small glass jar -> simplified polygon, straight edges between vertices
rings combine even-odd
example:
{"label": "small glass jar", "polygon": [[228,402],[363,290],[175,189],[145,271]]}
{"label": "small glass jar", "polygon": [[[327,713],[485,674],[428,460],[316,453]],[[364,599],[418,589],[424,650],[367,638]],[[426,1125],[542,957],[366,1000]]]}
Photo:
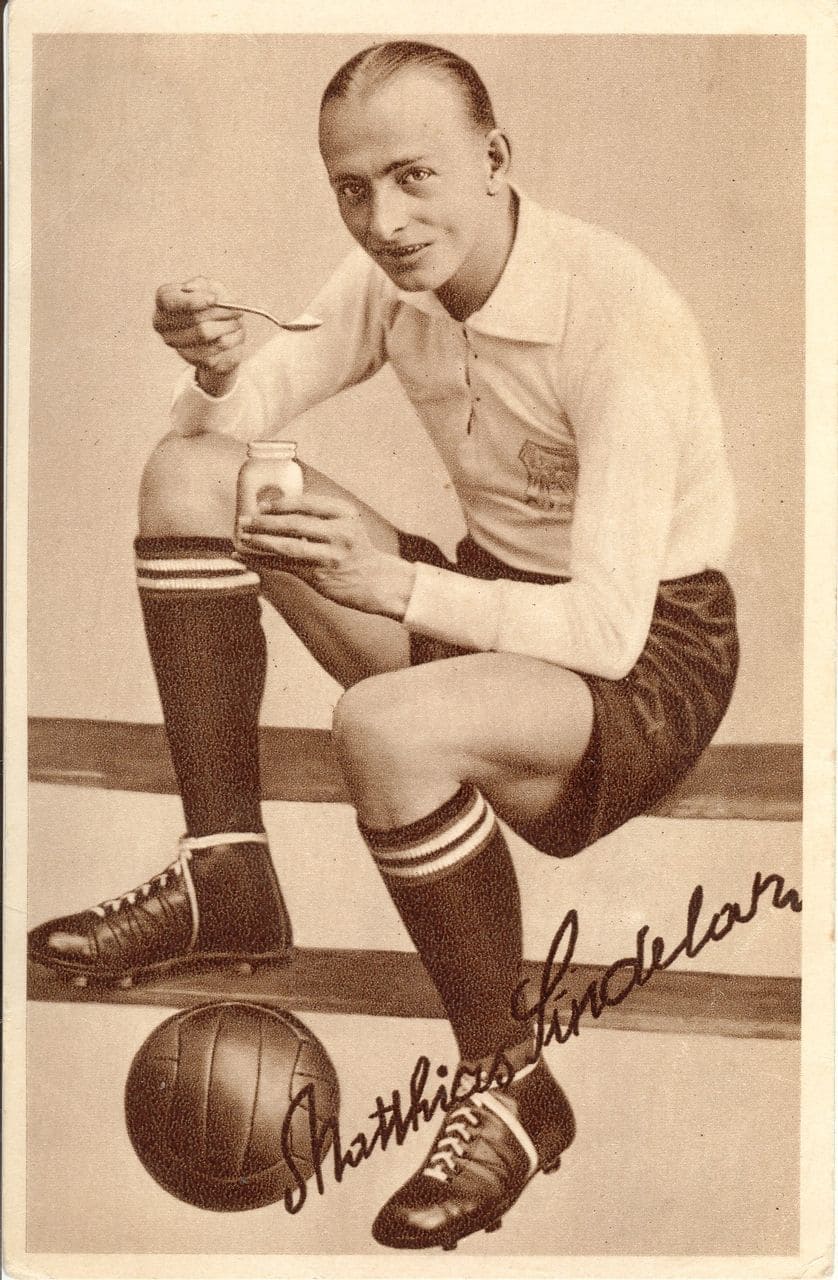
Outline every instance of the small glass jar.
{"label": "small glass jar", "polygon": [[247,448],[247,459],[239,471],[237,491],[237,524],[248,521],[258,514],[259,501],[298,498],[303,494],[303,472],[296,458],[296,442],[284,440],[252,441]]}

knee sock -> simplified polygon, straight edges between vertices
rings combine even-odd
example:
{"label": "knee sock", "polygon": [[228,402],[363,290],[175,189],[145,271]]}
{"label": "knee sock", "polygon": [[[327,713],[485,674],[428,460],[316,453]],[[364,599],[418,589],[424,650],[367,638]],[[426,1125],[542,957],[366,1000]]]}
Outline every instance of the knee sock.
{"label": "knee sock", "polygon": [[441,997],[464,1060],[471,1062],[491,1058],[497,1051],[530,1041],[529,1029],[511,1015],[511,997],[521,977],[522,931],[519,888],[507,844],[494,814],[481,794],[471,785],[463,785],[451,799],[428,817],[399,828],[383,831],[359,826],[401,917]]}
{"label": "knee sock", "polygon": [[257,723],[266,673],[266,644],[260,621],[259,576],[233,557],[233,542],[224,538],[138,538],[135,543],[137,578],[148,644],[157,681],[171,753],[182,796],[188,834],[193,837],[230,832],[263,832]]}

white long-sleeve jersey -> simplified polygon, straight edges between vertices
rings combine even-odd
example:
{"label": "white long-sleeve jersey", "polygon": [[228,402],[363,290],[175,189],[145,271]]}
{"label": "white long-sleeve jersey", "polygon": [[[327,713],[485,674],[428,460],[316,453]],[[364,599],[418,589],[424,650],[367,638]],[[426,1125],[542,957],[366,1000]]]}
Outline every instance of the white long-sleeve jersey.
{"label": "white long-sleeve jersey", "polygon": [[213,429],[251,440],[283,434],[289,422],[309,407],[368,377],[389,361],[448,469],[472,539],[507,564],[536,573],[570,577],[569,583],[542,586],[505,580],[487,582],[420,564],[404,621],[409,629],[469,648],[521,653],[615,680],[629,672],[645,644],[659,581],[724,566],[733,532],[734,503],[719,414],[703,345],[687,307],[661,273],[635,248],[610,233],[537,205],[521,195],[516,238],[502,277],[486,304],[462,324],[449,316],[434,294],[401,292],[360,249],[351,253],[309,306],[325,322],[317,332],[277,335],[243,366],[233,389],[222,398],[206,396],[188,370],[176,389],[172,410],[175,428],[186,435]]}

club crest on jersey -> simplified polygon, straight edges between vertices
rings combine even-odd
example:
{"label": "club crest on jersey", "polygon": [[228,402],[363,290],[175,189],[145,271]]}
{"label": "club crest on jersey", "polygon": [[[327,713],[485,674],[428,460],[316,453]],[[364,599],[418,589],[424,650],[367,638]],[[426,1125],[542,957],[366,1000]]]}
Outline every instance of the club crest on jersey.
{"label": "club crest on jersey", "polygon": [[578,474],[578,462],[575,449],[572,444],[560,444],[549,447],[527,440],[520,449],[518,456],[527,472],[526,504],[534,506],[543,511],[555,512],[569,520],[572,514]]}

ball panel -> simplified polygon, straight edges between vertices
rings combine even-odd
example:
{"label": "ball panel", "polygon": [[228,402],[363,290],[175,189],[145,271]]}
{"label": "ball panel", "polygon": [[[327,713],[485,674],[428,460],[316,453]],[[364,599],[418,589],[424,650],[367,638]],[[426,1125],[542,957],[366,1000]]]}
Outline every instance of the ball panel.
{"label": "ball panel", "polygon": [[242,1168],[243,1174],[284,1164],[281,1136],[283,1120],[288,1108],[291,1077],[299,1051],[299,1042],[294,1030],[277,1021],[263,1022],[262,1055],[258,1091],[247,1153]]}
{"label": "ball panel", "polygon": [[262,1022],[255,1010],[245,1007],[229,1007],[222,1012],[211,1062],[205,1109],[205,1135],[204,1156],[208,1175],[214,1176],[238,1176],[243,1170],[250,1139],[254,1108],[258,1098],[262,1033]]}
{"label": "ball panel", "polygon": [[169,1117],[169,1143],[172,1149],[183,1158],[194,1158],[197,1152],[202,1152],[206,1143],[206,1127],[207,1099],[212,1062],[221,1023],[221,1012],[202,1009],[183,1019],[181,1026],[179,1065]]}

